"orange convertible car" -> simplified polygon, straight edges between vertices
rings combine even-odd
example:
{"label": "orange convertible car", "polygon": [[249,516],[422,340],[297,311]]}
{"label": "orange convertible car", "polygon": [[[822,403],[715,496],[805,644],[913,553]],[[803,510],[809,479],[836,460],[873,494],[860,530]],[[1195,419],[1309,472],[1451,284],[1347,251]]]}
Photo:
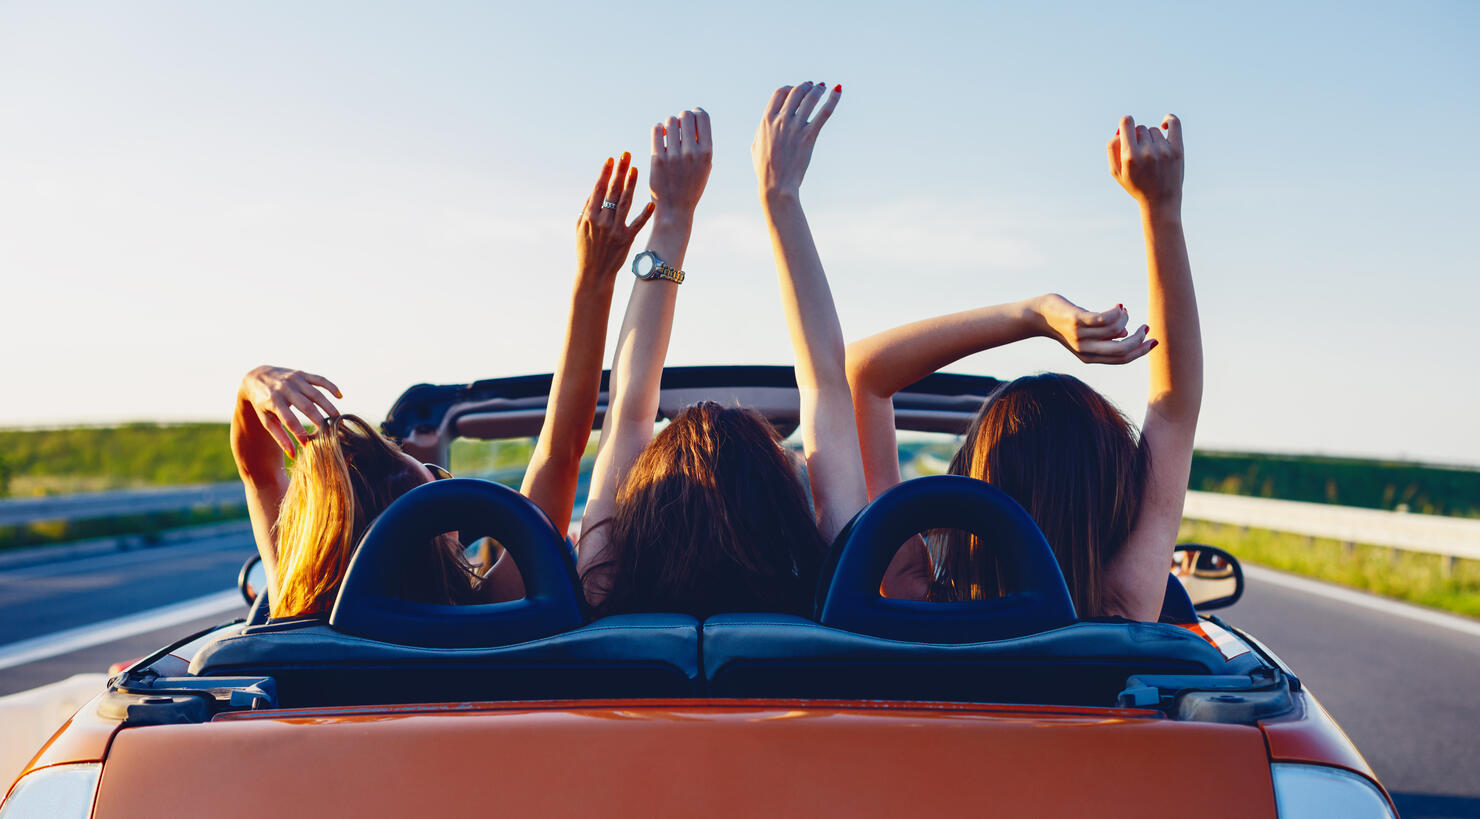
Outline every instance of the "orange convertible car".
{"label": "orange convertible car", "polygon": [[[1047,543],[1022,509],[990,485],[951,475],[905,481],[864,509],[834,545],[811,619],[767,614],[618,616],[590,621],[584,614],[568,546],[540,512],[511,489],[473,478],[438,481],[408,492],[377,520],[359,547],[328,623],[265,623],[260,599],[249,618],[170,645],[119,674],[39,751],[0,808],[0,817],[315,816],[1052,816],[1385,817],[1395,813],[1369,766],[1294,673],[1255,640],[1197,611],[1173,574],[1162,623],[1079,621]],[[549,378],[533,377],[408,390],[385,423],[416,455],[446,464],[452,439],[524,437],[539,427]],[[931,604],[882,599],[876,591],[891,554],[910,534],[937,527],[974,531],[1016,556],[1016,593],[987,602]],[[404,602],[389,595],[399,551],[451,530],[497,538],[525,576],[527,598],[497,605],[447,607]],[[795,424],[797,397],[789,368],[673,368],[664,375],[664,414],[701,397],[756,406],[782,428]],[[957,434],[995,380],[938,374],[896,397],[900,429]],[[1243,579],[1227,554],[1188,545],[1176,563],[1209,608],[1237,597]]]}

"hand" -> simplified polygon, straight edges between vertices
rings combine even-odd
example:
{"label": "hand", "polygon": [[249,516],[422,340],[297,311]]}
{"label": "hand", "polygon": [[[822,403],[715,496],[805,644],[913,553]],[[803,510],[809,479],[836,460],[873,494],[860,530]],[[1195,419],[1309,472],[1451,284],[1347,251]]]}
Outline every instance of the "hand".
{"label": "hand", "polygon": [[1035,300],[1034,308],[1042,320],[1042,334],[1055,339],[1085,363],[1124,364],[1143,356],[1156,346],[1159,341],[1145,338],[1149,328],[1143,324],[1134,334],[1126,335],[1128,313],[1122,305],[1098,313],[1085,310],[1057,294],[1048,294]]}
{"label": "hand", "polygon": [[752,145],[751,152],[762,195],[796,195],[808,167],[818,134],[837,106],[841,95],[841,85],[836,86],[809,123],[808,118],[823,98],[826,88],[825,84],[808,82],[794,87],[781,87],[773,93]]}
{"label": "hand", "polygon": [[1130,116],[1122,117],[1117,134],[1107,145],[1110,170],[1116,181],[1144,207],[1180,209],[1184,168],[1183,138],[1179,118],[1169,114],[1162,121],[1161,128],[1166,131],[1165,137],[1160,131],[1136,125]]}
{"label": "hand", "polygon": [[[630,225],[625,222],[635,194],[638,171],[629,167],[632,154],[624,152],[613,174],[613,159],[607,159],[577,222],[577,257],[578,281],[610,284],[626,259],[632,243],[654,211],[654,203],[649,202]],[[604,207],[607,202],[615,203],[615,208]]]}
{"label": "hand", "polygon": [[295,454],[294,438],[300,444],[311,436],[291,410],[296,409],[320,430],[327,424],[327,418],[339,413],[323,392],[328,391],[342,399],[342,393],[334,384],[321,376],[281,367],[261,366],[247,373],[239,387],[239,401],[249,405],[263,429],[268,432],[281,449],[291,457]]}
{"label": "hand", "polygon": [[652,131],[652,149],[650,169],[650,192],[661,217],[669,215],[692,216],[705,187],[710,172],[713,152],[712,133],[709,115],[701,108],[695,108],[655,125]]}

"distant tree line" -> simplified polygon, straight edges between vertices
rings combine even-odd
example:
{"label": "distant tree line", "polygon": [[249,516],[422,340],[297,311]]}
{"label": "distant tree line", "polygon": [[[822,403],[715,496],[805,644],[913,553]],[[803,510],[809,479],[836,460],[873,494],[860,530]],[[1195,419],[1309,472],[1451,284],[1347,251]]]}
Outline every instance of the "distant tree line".
{"label": "distant tree line", "polygon": [[1276,455],[1253,453],[1198,452],[1194,457],[1189,484],[1194,490],[1371,508],[1466,517],[1480,517],[1480,470],[1444,467],[1403,462],[1315,456]]}

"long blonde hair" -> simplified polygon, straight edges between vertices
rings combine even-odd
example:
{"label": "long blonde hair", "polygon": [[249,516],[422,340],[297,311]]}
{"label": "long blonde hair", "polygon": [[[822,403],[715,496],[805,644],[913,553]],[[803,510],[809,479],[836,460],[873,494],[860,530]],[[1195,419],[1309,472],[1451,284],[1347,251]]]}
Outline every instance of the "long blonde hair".
{"label": "long blonde hair", "polygon": [[[304,442],[297,455],[274,529],[278,562],[277,589],[270,602],[272,618],[326,615],[333,605],[355,549],[372,520],[401,495],[426,481],[423,475],[405,460],[398,446],[355,415],[336,416]],[[477,580],[455,539],[444,535],[434,540],[426,560],[411,561],[402,571],[402,596],[424,602],[452,603],[471,602]]]}

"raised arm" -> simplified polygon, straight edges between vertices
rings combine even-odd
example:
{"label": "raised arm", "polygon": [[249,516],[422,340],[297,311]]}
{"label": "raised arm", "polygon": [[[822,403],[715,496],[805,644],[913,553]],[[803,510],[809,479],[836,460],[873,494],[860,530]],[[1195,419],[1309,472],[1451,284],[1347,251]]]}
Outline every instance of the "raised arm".
{"label": "raised arm", "polygon": [[292,455],[309,434],[292,411],[296,408],[317,427],[323,427],[326,417],[338,414],[324,391],[343,397],[334,384],[321,376],[281,367],[260,366],[247,373],[240,384],[230,430],[232,452],[246,491],[247,504],[256,544],[266,572],[269,594],[275,594],[278,576],[274,528],[289,479],[284,463],[284,454]]}
{"label": "raised arm", "polygon": [[1119,364],[1137,359],[1157,344],[1147,338],[1145,325],[1127,336],[1128,313],[1121,304],[1101,312],[1087,311],[1055,293],[1016,302],[978,308],[913,322],[854,342],[848,348],[848,370],[871,498],[900,482],[892,398],[898,391],[948,365],[969,355],[1032,337],[1052,337],[1086,363]]}
{"label": "raised arm", "polygon": [[868,500],[845,365],[846,348],[826,276],[798,195],[818,135],[840,101],[841,85],[828,94],[825,85],[806,83],[775,90],[751,146],[763,209],[770,232],[779,277],[781,300],[795,359],[795,371],[800,397],[800,427],[819,530],[829,542]]}
{"label": "raised arm", "polygon": [[1129,116],[1122,118],[1117,136],[1107,145],[1111,174],[1139,204],[1148,262],[1148,320],[1162,343],[1150,356],[1150,384],[1141,445],[1149,453],[1150,471],[1140,512],[1126,545],[1108,569],[1107,602],[1111,612],[1139,620],[1155,620],[1159,615],[1173,548],[1181,521],[1202,394],[1203,370],[1199,318],[1182,223],[1183,141],[1180,120],[1168,114],[1160,125],[1166,133],[1136,125]]}
{"label": "raised arm", "polygon": [[[625,152],[618,163],[608,157],[577,221],[577,273],[569,307],[567,328],[542,427],[520,491],[539,506],[562,534],[569,529],[578,482],[580,463],[588,442],[597,406],[607,324],[616,279],[635,237],[653,213],[653,203],[648,203],[630,225],[626,221],[636,192],[637,169],[630,167],[631,155]],[[524,591],[522,579],[505,554],[488,574],[489,595],[501,600],[522,598]]]}
{"label": "raised arm", "polygon": [[[616,345],[609,385],[609,407],[603,423],[582,529],[579,564],[582,574],[602,560],[607,532],[597,525],[611,516],[619,486],[632,464],[650,440],[657,415],[661,377],[672,326],[678,284],[660,276],[636,279]],[[708,180],[713,150],[709,116],[701,109],[692,109],[653,127],[649,185],[655,208],[652,232],[646,249],[669,267],[681,271],[697,205]],[[587,594],[597,603],[601,583],[587,584]]]}

